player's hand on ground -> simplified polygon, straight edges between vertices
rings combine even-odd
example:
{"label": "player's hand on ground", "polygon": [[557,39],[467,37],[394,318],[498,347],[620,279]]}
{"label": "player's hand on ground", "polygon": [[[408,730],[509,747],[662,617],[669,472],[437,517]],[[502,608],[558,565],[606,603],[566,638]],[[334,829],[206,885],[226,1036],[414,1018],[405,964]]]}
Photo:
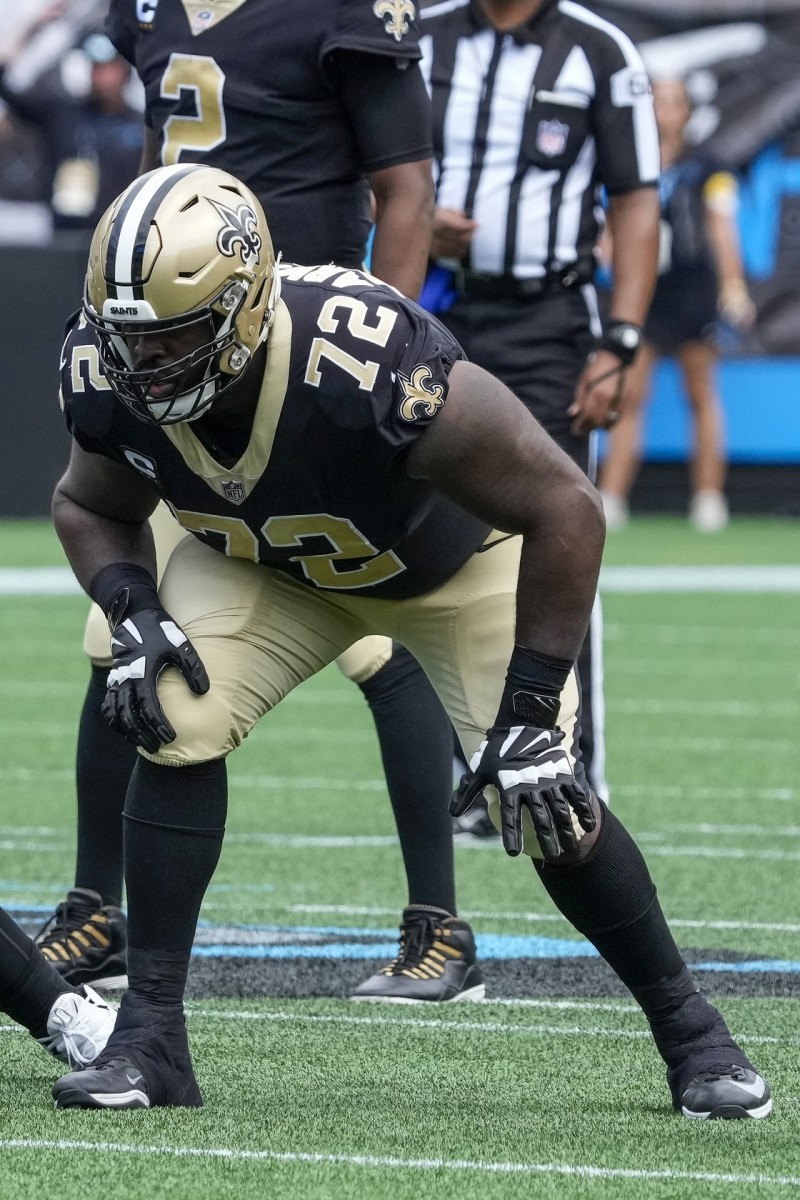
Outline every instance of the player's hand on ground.
{"label": "player's hand on ground", "polygon": [[590,794],[575,778],[570,761],[562,745],[564,734],[560,729],[544,729],[520,725],[509,728],[493,728],[470,762],[470,769],[463,778],[450,805],[450,813],[459,817],[487,787],[495,787],[500,801],[502,839],[507,854],[517,857],[523,849],[522,809],[528,808],[543,857],[548,861],[556,860],[563,852],[577,849],[578,839],[573,824],[573,812],[583,830],[589,832],[595,828],[596,818]]}
{"label": "player's hand on ground", "polygon": [[175,730],[167,719],[159,702],[157,688],[159,676],[168,667],[175,667],[181,672],[190,690],[198,696],[209,691],[209,679],[204,666],[188,638],[163,608],[141,609],[118,624],[111,634],[113,665],[108,677],[108,688],[102,711],[108,723],[130,741],[151,753],[156,753],[161,746],[175,740]]}

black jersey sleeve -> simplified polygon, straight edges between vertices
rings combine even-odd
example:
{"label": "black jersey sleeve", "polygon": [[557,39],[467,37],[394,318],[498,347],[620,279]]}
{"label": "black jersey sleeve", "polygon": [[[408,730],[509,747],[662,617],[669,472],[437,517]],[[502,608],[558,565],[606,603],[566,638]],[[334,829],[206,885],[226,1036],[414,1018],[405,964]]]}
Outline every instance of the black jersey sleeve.
{"label": "black jersey sleeve", "polygon": [[105,22],[105,32],[109,39],[118,51],[131,65],[135,65],[135,51],[138,29],[138,24],[135,10],[136,0],[110,0]]}
{"label": "black jersey sleeve", "polygon": [[113,418],[115,401],[99,362],[99,351],[93,333],[86,325],[80,312],[76,312],[67,323],[61,355],[59,400],[69,432],[80,447],[90,453],[99,453],[111,458],[118,457],[107,448],[103,437],[109,433]]}
{"label": "black jersey sleeve", "polygon": [[432,157],[432,118],[430,101],[419,66],[415,63],[404,62],[399,70],[397,61],[381,56],[350,51],[337,51],[331,58],[331,73],[355,134],[358,145],[360,162],[367,173]]}
{"label": "black jersey sleeve", "polygon": [[448,376],[454,362],[466,356],[453,335],[430,314],[392,288],[362,272],[339,271],[332,284],[315,287],[308,273],[317,274],[327,268],[290,267],[283,272],[285,280],[306,278],[297,290],[290,283],[284,294],[290,305],[297,330],[292,348],[306,385],[313,387],[313,403],[335,427],[366,433],[370,429],[373,450],[388,466],[414,443],[446,401]]}
{"label": "black jersey sleeve", "polygon": [[449,330],[411,300],[402,306],[405,322],[405,344],[392,365],[391,385],[375,404],[378,434],[387,456],[395,458],[413,445],[435,417],[447,399],[447,382],[453,363],[465,358],[464,352]]}
{"label": "black jersey sleeve", "polygon": [[387,461],[392,461],[403,455],[425,430],[445,403],[448,389],[448,376],[455,361],[465,358],[462,348],[445,327],[414,303],[404,301],[400,307],[401,328],[395,328],[393,340],[396,347],[391,359],[390,370],[379,375],[373,397],[373,413],[381,450]]}
{"label": "black jersey sleeve", "polygon": [[418,0],[338,0],[338,18],[321,49],[322,57],[336,49],[348,49],[386,56],[397,59],[418,60],[421,56],[419,36]]}

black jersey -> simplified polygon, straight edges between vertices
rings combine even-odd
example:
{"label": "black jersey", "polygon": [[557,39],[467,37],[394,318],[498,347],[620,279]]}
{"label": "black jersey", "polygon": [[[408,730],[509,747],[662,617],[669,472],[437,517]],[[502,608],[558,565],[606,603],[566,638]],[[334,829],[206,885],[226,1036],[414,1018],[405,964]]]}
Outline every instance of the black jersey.
{"label": "black jersey", "polygon": [[[162,165],[197,161],[229,171],[248,185],[263,203],[275,246],[286,260],[310,263],[331,261],[350,266],[362,265],[370,226],[369,195],[363,172],[394,164],[384,158],[389,151],[362,137],[333,74],[336,51],[357,51],[404,65],[419,58],[416,6],[408,0],[211,0],[111,0],[107,29],[112,42],[135,67],[146,89],[146,120],[159,137]],[[386,135],[399,162],[426,158],[430,152],[430,129],[404,131],[402,120],[394,120]],[[375,153],[380,161],[370,162],[364,154]]]}
{"label": "black jersey", "polygon": [[235,466],[226,468],[203,446],[189,423],[160,427],[138,420],[113,394],[101,371],[95,332],[81,319],[73,318],[62,354],[62,399],[70,430],[81,448],[117,460],[152,481],[183,527],[220,552],[261,562],[316,588],[398,599],[432,590],[451,576],[479,546],[488,531],[486,525],[404,470],[404,455],[446,401],[448,371],[463,352],[449,333],[417,305],[363,272],[327,266],[283,268],[283,293],[269,337],[264,375],[249,444]]}

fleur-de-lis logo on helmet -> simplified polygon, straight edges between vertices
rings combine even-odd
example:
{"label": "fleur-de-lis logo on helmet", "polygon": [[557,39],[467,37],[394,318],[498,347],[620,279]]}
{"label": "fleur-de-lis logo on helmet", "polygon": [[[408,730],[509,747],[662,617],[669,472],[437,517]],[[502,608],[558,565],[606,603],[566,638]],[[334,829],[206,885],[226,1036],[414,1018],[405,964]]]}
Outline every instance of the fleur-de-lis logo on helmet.
{"label": "fleur-de-lis logo on helmet", "polygon": [[209,201],[225,222],[216,235],[216,245],[220,252],[227,257],[233,257],[238,246],[245,266],[250,267],[259,264],[262,239],[258,231],[258,221],[255,213],[250,206],[243,204],[233,209],[209,197]]}
{"label": "fleur-de-lis logo on helmet", "polygon": [[444,390],[441,384],[426,385],[432,380],[431,370],[426,364],[420,364],[412,370],[410,377],[398,371],[397,378],[404,394],[399,409],[401,417],[408,422],[412,422],[424,416],[432,416],[444,403]]}
{"label": "fleur-de-lis logo on helmet", "polygon": [[398,43],[409,30],[409,19],[413,20],[416,14],[415,5],[409,0],[375,0],[373,11],[378,18],[385,19],[385,29]]}

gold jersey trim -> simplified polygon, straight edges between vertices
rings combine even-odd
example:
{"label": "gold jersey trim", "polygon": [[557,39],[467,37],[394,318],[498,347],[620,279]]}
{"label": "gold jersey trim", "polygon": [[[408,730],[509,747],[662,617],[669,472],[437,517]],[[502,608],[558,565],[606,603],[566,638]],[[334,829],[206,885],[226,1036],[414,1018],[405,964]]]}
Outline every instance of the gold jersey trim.
{"label": "gold jersey trim", "polygon": [[[265,473],[272,453],[278,424],[281,416],[288,386],[292,332],[291,316],[284,302],[279,300],[268,338],[266,365],[248,445],[241,458],[232,467],[224,467],[215,460],[193,431],[191,422],[163,426],[163,430],[180,454],[189,470],[204,480],[211,489],[228,502],[240,502],[247,497]],[[241,490],[231,486],[232,482],[241,484]]]}
{"label": "gold jersey trim", "polygon": [[246,0],[182,0],[182,4],[185,11],[192,35],[197,36],[216,25],[239,9]]}

